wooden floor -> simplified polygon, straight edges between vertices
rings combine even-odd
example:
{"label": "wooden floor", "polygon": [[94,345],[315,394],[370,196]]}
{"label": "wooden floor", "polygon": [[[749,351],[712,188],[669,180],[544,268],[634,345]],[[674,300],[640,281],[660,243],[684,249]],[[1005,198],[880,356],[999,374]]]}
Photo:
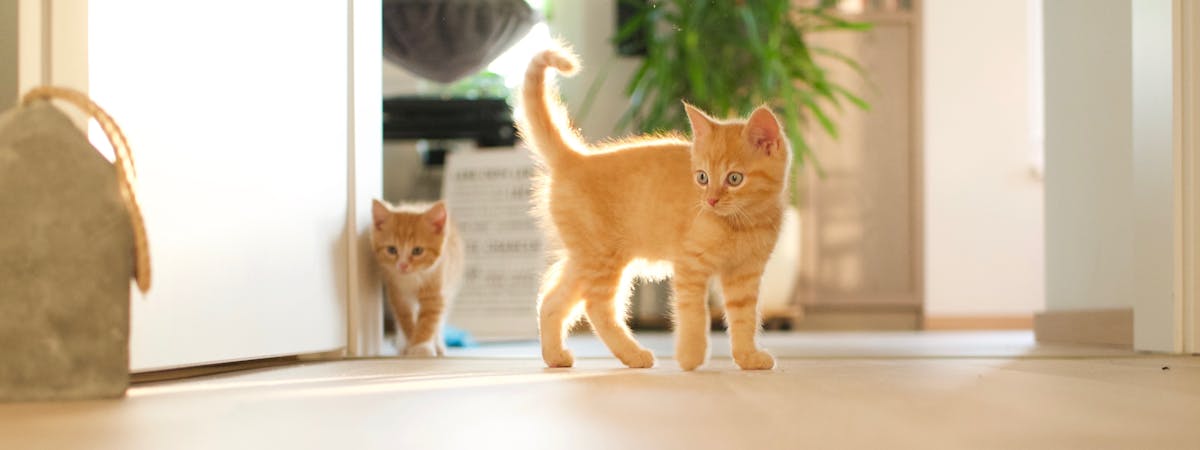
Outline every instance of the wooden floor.
{"label": "wooden floor", "polygon": [[[530,354],[537,346],[527,343],[458,350],[455,357],[433,360],[370,359],[312,363],[135,386],[124,400],[0,405],[0,449],[211,449],[322,448],[469,449],[473,448],[560,449],[977,448],[1200,449],[1200,358],[1137,354],[1115,350],[1035,346],[1027,333],[1001,333],[913,333],[773,334],[764,339],[781,356],[774,372],[737,371],[721,346],[714,349],[714,360],[697,373],[681,373],[667,357],[655,369],[625,370],[591,338],[573,339],[579,359],[575,369],[546,369]],[[670,353],[668,335],[641,336],[662,355]],[[714,345],[725,338],[715,333]]]}

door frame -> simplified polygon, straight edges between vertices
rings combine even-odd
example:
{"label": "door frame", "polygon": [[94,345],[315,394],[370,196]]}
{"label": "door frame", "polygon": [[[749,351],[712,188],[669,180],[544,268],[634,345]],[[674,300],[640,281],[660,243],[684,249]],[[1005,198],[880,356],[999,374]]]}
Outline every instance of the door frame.
{"label": "door frame", "polygon": [[1173,0],[1174,22],[1173,30],[1174,58],[1174,90],[1176,94],[1173,125],[1176,168],[1175,203],[1176,252],[1175,257],[1175,290],[1177,298],[1179,341],[1183,353],[1200,353],[1200,232],[1200,43],[1200,5],[1190,0]]}
{"label": "door frame", "polygon": [[348,326],[345,356],[367,357],[379,355],[383,344],[383,298],[381,281],[375,269],[371,250],[370,237],[372,222],[370,201],[375,198],[382,198],[383,145],[382,126],[382,0],[353,0],[347,3],[350,35],[347,67],[348,75],[348,170],[346,234],[348,244],[346,258],[348,279],[346,297]]}

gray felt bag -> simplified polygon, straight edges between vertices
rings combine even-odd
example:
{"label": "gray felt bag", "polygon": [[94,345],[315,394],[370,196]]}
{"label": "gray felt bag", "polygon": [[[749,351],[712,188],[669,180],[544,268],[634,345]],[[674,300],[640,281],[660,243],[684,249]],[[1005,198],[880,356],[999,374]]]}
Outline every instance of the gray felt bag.
{"label": "gray felt bag", "polygon": [[[124,137],[110,117],[81,93],[47,86],[30,91],[18,106],[0,114],[0,401],[100,398],[122,396],[128,386],[130,285],[131,274],[144,293],[149,287],[150,269],[146,237],[133,188],[134,169]],[[53,97],[83,109],[101,125],[114,149],[117,161],[111,163],[97,151],[69,118],[49,101]]]}

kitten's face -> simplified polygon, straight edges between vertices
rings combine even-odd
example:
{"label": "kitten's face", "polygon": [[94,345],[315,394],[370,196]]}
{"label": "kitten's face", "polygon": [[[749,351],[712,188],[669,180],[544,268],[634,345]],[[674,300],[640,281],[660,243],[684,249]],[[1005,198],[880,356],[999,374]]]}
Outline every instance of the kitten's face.
{"label": "kitten's face", "polygon": [[391,272],[404,274],[421,272],[433,266],[437,261],[441,253],[445,239],[446,211],[443,202],[438,202],[425,212],[399,212],[395,211],[378,201],[374,201],[373,208],[374,227],[372,231],[372,241],[375,257],[380,266]]}
{"label": "kitten's face", "polygon": [[789,147],[774,114],[764,106],[756,110],[746,122],[719,123],[693,107],[686,105],[692,123],[694,140],[692,153],[693,181],[697,189],[700,207],[722,216],[744,218],[766,202],[778,202],[784,187],[790,158]]}

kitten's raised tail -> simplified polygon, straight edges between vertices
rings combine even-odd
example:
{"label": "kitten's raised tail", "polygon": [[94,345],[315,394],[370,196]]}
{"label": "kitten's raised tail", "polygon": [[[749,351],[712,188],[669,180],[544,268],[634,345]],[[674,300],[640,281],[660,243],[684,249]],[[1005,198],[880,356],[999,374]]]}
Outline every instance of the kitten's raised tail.
{"label": "kitten's raised tail", "polygon": [[541,155],[547,165],[551,168],[565,164],[580,156],[576,148],[582,145],[578,136],[570,126],[565,107],[561,103],[556,92],[550,92],[546,82],[546,68],[553,68],[567,76],[573,75],[578,69],[578,59],[568,51],[562,48],[551,48],[542,51],[533,57],[528,67],[522,92],[522,116],[517,123],[521,137],[537,153]]}

